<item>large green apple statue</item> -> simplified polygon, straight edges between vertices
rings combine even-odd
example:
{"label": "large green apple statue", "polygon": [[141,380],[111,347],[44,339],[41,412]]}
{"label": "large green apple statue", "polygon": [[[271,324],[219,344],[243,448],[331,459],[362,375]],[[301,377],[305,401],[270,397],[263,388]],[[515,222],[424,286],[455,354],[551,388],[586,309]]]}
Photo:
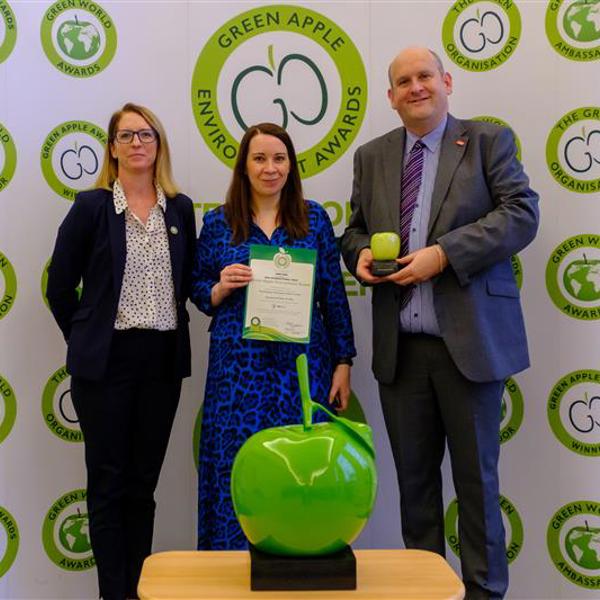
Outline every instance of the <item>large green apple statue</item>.
{"label": "large green apple statue", "polygon": [[[284,426],[262,430],[250,437],[240,449],[234,461],[231,478],[232,499],[236,515],[247,538],[258,550],[281,555],[323,555],[341,550],[356,538],[366,523],[373,508],[376,495],[377,480],[372,433],[368,425],[354,422],[337,416],[310,398],[307,357],[304,353],[297,358],[297,367],[303,410],[303,424]],[[312,424],[312,416],[319,409],[330,415],[331,422]]]}
{"label": "large green apple statue", "polygon": [[375,276],[384,276],[392,274],[399,270],[399,266],[395,259],[400,255],[400,237],[394,232],[380,232],[372,235],[370,245],[372,254],[374,259],[371,268],[371,273]]}

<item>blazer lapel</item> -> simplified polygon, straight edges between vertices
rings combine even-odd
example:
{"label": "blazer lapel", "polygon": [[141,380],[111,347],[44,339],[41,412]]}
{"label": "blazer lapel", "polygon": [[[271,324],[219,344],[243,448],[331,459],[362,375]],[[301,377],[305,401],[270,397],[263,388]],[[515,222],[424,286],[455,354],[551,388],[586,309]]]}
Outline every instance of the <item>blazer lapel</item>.
{"label": "blazer lapel", "polygon": [[468,143],[468,138],[464,129],[456,119],[448,114],[448,121],[445,134],[442,139],[439,162],[432,196],[431,209],[428,230],[428,236],[431,234],[455,171],[463,157]]}
{"label": "blazer lapel", "polygon": [[182,268],[184,252],[184,247],[183,230],[178,212],[176,208],[174,199],[167,198],[165,216],[165,222],[169,244],[172,274],[174,285],[176,298],[179,300],[180,296],[182,273]]}
{"label": "blazer lapel", "polygon": [[125,265],[126,255],[126,243],[125,212],[117,214],[115,210],[112,193],[108,192],[110,196],[107,202],[107,218],[108,224],[110,245],[112,254],[113,278],[114,288],[118,302],[120,295]]}
{"label": "blazer lapel", "polygon": [[404,128],[399,128],[390,133],[387,139],[387,144],[384,149],[383,163],[384,177],[386,189],[386,199],[390,199],[386,203],[389,213],[389,217],[390,221],[393,225],[393,230],[399,233],[400,221],[401,177],[405,139],[405,132]]}

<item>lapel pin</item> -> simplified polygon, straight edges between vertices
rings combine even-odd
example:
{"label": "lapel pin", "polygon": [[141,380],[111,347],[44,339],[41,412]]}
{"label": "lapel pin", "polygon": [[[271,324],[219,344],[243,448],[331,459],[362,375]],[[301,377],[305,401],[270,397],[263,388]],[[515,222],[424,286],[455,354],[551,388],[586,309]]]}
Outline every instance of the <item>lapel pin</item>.
{"label": "lapel pin", "polygon": [[465,146],[466,142],[466,140],[462,138],[460,138],[454,143],[459,146]]}
{"label": "lapel pin", "polygon": [[177,235],[178,233],[178,228],[175,226],[171,226],[170,229],[170,233],[174,235]]}

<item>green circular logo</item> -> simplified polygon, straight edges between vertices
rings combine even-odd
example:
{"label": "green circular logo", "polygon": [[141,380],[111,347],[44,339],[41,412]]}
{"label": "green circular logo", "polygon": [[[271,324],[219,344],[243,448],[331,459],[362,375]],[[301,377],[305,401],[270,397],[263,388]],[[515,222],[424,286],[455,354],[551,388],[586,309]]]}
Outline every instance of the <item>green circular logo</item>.
{"label": "green circular logo", "polygon": [[44,518],[42,530],[42,539],[44,548],[51,561],[62,569],[69,571],[81,571],[90,569],[95,566],[95,560],[93,556],[89,531],[89,522],[86,504],[86,491],[82,488],[65,493],[54,502]]}
{"label": "green circular logo", "polygon": [[587,589],[600,589],[600,555],[597,550],[600,545],[600,503],[587,500],[581,500],[568,503],[558,509],[549,521],[547,532],[547,544],[551,560],[560,573],[572,583]]}
{"label": "green circular logo", "polygon": [[546,148],[546,158],[548,167],[553,178],[558,184],[570,191],[578,193],[595,193],[600,191],[600,107],[591,106],[578,108],[562,116],[553,127],[548,137]]}
{"label": "green circular logo", "polygon": [[52,130],[46,137],[41,152],[41,166],[44,177],[51,189],[64,198],[74,200],[77,192],[93,187],[101,167],[103,154],[108,141],[106,132],[95,124],[85,121],[72,121],[63,123]]}
{"label": "green circular logo", "polygon": [[511,129],[514,137],[517,149],[517,159],[521,162],[522,151],[522,147],[521,142],[519,138],[513,128],[505,121],[496,117],[488,115],[481,115],[472,118],[472,120],[490,123],[494,124]]}
{"label": "green circular logo", "polygon": [[600,456],[600,371],[594,370],[579,370],[567,374],[555,383],[549,396],[547,406],[547,413],[550,426],[555,436],[566,448],[580,455],[596,457]]}
{"label": "green circular logo", "polygon": [[466,2],[459,0],[448,11],[442,27],[442,39],[444,48],[449,58],[462,69],[474,72],[488,71],[497,68],[506,62],[513,54],[520,40],[521,32],[521,18],[516,3],[503,0],[478,0]]}
{"label": "green circular logo", "polygon": [[15,15],[7,1],[0,3],[0,64],[7,59],[11,53],[15,45],[17,36],[17,28]]}
{"label": "green circular logo", "polygon": [[0,122],[0,192],[4,190],[7,187],[13,176],[16,168],[17,156],[15,144],[10,134]]}
{"label": "green circular logo", "polygon": [[522,393],[516,381],[512,378],[508,378],[505,383],[502,399],[500,439],[501,444],[510,440],[515,436],[522,424],[524,412],[524,402]]}
{"label": "green circular logo", "polygon": [[[506,554],[507,560],[509,564],[513,562],[521,552],[524,541],[524,532],[521,518],[517,510],[512,502],[504,496],[500,494],[500,505],[505,529],[507,533]],[[456,556],[460,556],[460,541],[458,535],[458,502],[455,498],[448,506],[445,517],[445,534],[448,545]]]}
{"label": "green circular logo", "polygon": [[0,270],[3,276],[0,280],[0,319],[4,318],[12,308],[16,297],[17,289],[17,282],[16,275],[11,263],[4,254],[0,251]]}
{"label": "green circular logo", "polygon": [[560,311],[569,316],[577,319],[590,321],[600,319],[600,236],[591,234],[581,234],[566,239],[554,249],[548,261],[546,269],[546,287],[553,302]]}
{"label": "green circular logo", "polygon": [[16,397],[12,388],[7,380],[0,374],[0,443],[6,439],[10,433],[15,423],[17,411]]}
{"label": "green circular logo", "polygon": [[523,271],[521,262],[517,254],[516,255],[511,256],[511,264],[513,275],[520,291],[522,287],[523,279]]}
{"label": "green circular logo", "polygon": [[50,376],[43,390],[41,407],[44,421],[52,433],[64,441],[76,443],[83,441],[83,435],[79,426],[79,421],[72,403],[70,388],[70,377],[65,367],[61,367]]}
{"label": "green circular logo", "polygon": [[232,168],[239,147],[238,140],[251,124],[267,121],[278,123],[290,133],[297,149],[300,173],[304,177],[310,177],[328,168],[347,151],[361,127],[367,105],[367,79],[361,56],[350,37],[334,22],[317,12],[293,5],[272,5],[259,7],[238,15],[219,28],[206,43],[197,60],[192,79],[191,100],[196,123],[206,144],[219,160]]}
{"label": "green circular logo", "polygon": [[80,78],[95,76],[109,65],[116,51],[117,41],[116,29],[113,21],[104,8],[97,3],[84,0],[73,0],[67,3],[61,0],[54,3],[46,10],[41,25],[41,39],[44,52],[54,66],[67,75]]}
{"label": "green circular logo", "polygon": [[14,518],[4,507],[0,506],[0,548],[4,548],[3,555],[0,555],[0,579],[8,571],[14,562],[18,552],[20,536],[17,524]]}
{"label": "green circular logo", "polygon": [[545,23],[546,34],[553,48],[562,56],[570,60],[583,62],[596,60],[600,59],[600,0],[553,0],[548,3],[546,12]]}

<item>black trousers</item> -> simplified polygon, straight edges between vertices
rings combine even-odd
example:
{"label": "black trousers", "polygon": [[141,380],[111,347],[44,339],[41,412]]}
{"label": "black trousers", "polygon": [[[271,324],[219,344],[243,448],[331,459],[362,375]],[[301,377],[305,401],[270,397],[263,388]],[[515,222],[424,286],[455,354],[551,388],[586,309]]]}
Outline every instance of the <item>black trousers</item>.
{"label": "black trousers", "polygon": [[100,382],[71,377],[71,393],[84,438],[87,473],[87,498],[91,543],[96,562],[101,597],[107,600],[120,600],[137,597],[137,585],[143,561],[151,553],[155,507],[154,494],[165,455],[180,393],[181,379],[174,377],[175,333],[150,330],[115,331],[106,377]]}
{"label": "black trousers", "polygon": [[402,532],[406,547],[424,549],[445,555],[445,545],[441,466],[447,441],[450,454],[452,474],[458,501],[459,515],[458,531],[460,541],[461,565],[467,600],[499,599],[503,597],[508,585],[508,569],[505,551],[505,535],[499,502],[498,462],[499,454],[499,435],[503,382],[476,383],[468,380],[459,372],[441,338],[424,335],[402,335],[396,381],[390,385],[380,384],[380,394],[385,421],[397,470],[401,499]]}

